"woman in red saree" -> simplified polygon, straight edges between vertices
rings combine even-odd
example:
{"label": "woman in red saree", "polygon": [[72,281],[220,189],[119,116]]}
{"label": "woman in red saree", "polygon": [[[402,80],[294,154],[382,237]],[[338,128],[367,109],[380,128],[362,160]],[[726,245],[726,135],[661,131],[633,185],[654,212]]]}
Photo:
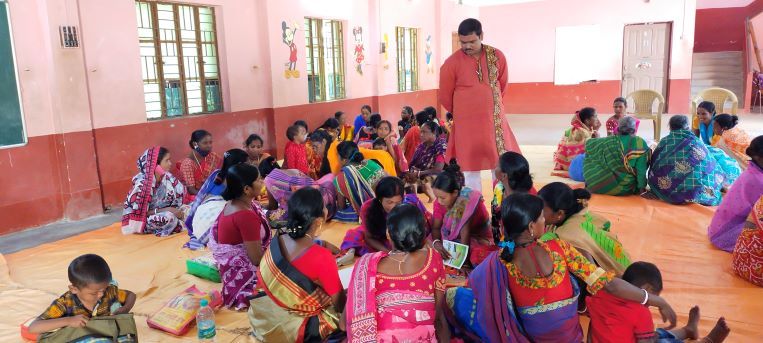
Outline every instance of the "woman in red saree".
{"label": "woman in red saree", "polygon": [[186,158],[178,162],[177,167],[180,172],[179,179],[186,187],[188,196],[183,203],[190,203],[201,188],[205,181],[214,170],[219,169],[222,163],[222,158],[212,151],[213,145],[212,134],[205,130],[197,130],[192,133],[189,145],[192,150]]}
{"label": "woman in red saree", "polygon": [[426,234],[424,230],[424,218],[416,205],[402,204],[394,208],[389,214],[388,227],[393,249],[364,255],[355,266],[348,289],[349,295],[345,313],[348,342],[377,342],[381,343],[402,342],[450,342],[450,334],[443,311],[444,307],[445,277],[442,257],[433,249],[426,246]]}
{"label": "woman in red saree", "polygon": [[579,155],[585,153],[586,142],[590,139],[599,137],[598,130],[601,125],[595,109],[590,107],[586,107],[576,113],[571,122],[572,127],[566,130],[562,138],[554,155],[555,166],[552,175],[564,177],[569,177],[569,170],[572,160]]}

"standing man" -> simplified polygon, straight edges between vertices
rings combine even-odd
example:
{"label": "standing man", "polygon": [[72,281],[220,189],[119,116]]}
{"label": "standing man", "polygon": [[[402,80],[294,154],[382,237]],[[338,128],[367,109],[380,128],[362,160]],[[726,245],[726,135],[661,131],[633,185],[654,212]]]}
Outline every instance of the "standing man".
{"label": "standing man", "polygon": [[508,79],[506,59],[502,52],[481,42],[483,38],[482,25],[477,19],[470,18],[461,22],[458,28],[461,50],[454,52],[440,68],[439,101],[446,109],[458,118],[450,134],[447,151],[448,160],[455,156],[465,175],[466,186],[482,192],[480,171],[494,169],[497,164],[498,156],[507,151],[520,152],[519,147],[505,117],[502,98]]}

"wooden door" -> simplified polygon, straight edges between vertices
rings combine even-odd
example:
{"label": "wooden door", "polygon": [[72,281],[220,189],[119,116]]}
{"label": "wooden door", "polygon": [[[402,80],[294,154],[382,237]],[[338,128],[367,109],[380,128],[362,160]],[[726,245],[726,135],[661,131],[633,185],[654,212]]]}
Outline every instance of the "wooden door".
{"label": "wooden door", "polygon": [[645,24],[625,25],[623,43],[622,85],[621,89],[623,98],[634,91],[642,89],[651,89],[661,93],[666,98],[668,75],[670,47],[671,23],[649,23]]}
{"label": "wooden door", "polygon": [[456,52],[457,51],[462,48],[461,47],[458,32],[452,32],[452,52]]}

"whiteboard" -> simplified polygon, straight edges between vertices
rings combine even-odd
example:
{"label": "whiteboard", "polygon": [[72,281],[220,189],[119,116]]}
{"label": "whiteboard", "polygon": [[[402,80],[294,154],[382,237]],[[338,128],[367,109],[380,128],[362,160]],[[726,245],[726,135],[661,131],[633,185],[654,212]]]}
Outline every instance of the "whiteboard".
{"label": "whiteboard", "polygon": [[598,80],[600,75],[601,56],[600,43],[600,29],[599,25],[583,25],[581,26],[562,26],[556,28],[555,62],[554,69],[554,83],[557,85],[571,85],[590,80]]}

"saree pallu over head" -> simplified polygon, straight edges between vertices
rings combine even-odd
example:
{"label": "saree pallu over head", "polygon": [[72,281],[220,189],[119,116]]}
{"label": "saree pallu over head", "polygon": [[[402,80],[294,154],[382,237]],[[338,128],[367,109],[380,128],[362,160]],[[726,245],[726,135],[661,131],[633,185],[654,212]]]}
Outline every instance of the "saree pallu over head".
{"label": "saree pallu over head", "polygon": [[740,170],[736,163],[719,149],[707,146],[692,133],[687,130],[675,130],[662,139],[659,143],[653,154],[652,162],[648,174],[648,182],[652,192],[664,201],[674,204],[681,204],[692,202],[704,205],[717,206],[721,200],[721,189],[725,186],[730,186],[740,174]]}
{"label": "saree pallu over head", "polygon": [[[478,191],[472,189],[468,187],[463,187],[458,197],[453,205],[444,216],[441,229],[443,239],[454,241],[458,241],[461,231],[477,209],[477,206],[481,204],[483,200],[482,194]],[[464,244],[468,244],[471,242],[460,242]]]}
{"label": "saree pallu over head", "polygon": [[264,255],[257,273],[259,281],[258,285],[262,288],[266,295],[256,297],[252,300],[249,312],[249,317],[256,339],[265,342],[308,342],[321,341],[338,329],[339,314],[335,312],[330,298],[321,287],[296,269],[285,256],[277,238],[272,239],[269,247]]}
{"label": "saree pallu over head", "polygon": [[[122,220],[122,234],[143,233],[146,227],[149,210],[152,204],[158,204],[164,207],[181,207],[185,191],[184,186],[171,173],[167,172],[163,175],[157,187],[154,172],[158,163],[158,156],[160,147],[156,146],[147,149],[139,158],[137,162],[139,173],[132,178],[133,185],[126,199],[124,206]],[[155,190],[162,186],[165,190],[161,193],[162,199],[154,199]]]}
{"label": "saree pallu over head", "polygon": [[651,156],[651,151],[647,143],[643,138],[636,136],[626,136],[618,135],[601,138],[597,138],[588,140],[585,148],[586,152],[583,172],[587,188],[592,192],[598,194],[617,195],[628,195],[635,194],[646,187],[646,175],[648,163]]}
{"label": "saree pallu over head", "polygon": [[409,168],[415,168],[421,170],[426,170],[431,169],[434,165],[436,156],[441,155],[445,155],[447,147],[447,143],[443,138],[438,138],[435,142],[429,145],[422,143],[418,145],[409,164]]}
{"label": "saree pallu over head", "polygon": [[593,137],[594,131],[588,127],[579,119],[579,115],[576,114],[571,123],[572,127],[566,130],[562,138],[554,155],[554,159],[555,165],[554,170],[563,171],[567,171],[574,157],[580,154],[585,153],[586,143],[589,139]]}
{"label": "saree pallu over head", "polygon": [[324,204],[328,211],[328,217],[332,218],[336,212],[336,191],[333,183],[334,175],[328,174],[315,181],[305,174],[295,169],[275,169],[264,179],[265,187],[269,193],[273,196],[282,211],[284,218],[288,209],[288,201],[292,194],[301,188],[308,187],[316,188],[321,192]]}
{"label": "saree pallu over head", "polygon": [[381,166],[375,162],[370,160],[366,160],[358,164],[349,164],[343,167],[334,180],[334,184],[338,193],[345,197],[350,203],[356,213],[360,213],[361,207],[365,202],[375,196],[374,189],[377,183],[383,178],[388,175]]}
{"label": "saree pallu over head", "polygon": [[557,237],[568,242],[577,249],[584,250],[592,255],[595,259],[595,263],[605,270],[613,272],[618,275],[622,275],[631,262],[629,255],[624,249],[623,245],[619,241],[616,235],[610,232],[611,222],[604,217],[585,210],[570,217],[560,227],[553,227],[542,236],[540,240],[545,242],[557,238]]}
{"label": "saree pallu over head", "polygon": [[745,279],[758,286],[763,287],[763,195],[760,196],[747,219],[746,226],[738,237],[733,253],[732,267],[736,274]]}
{"label": "saree pallu over head", "polygon": [[713,146],[714,146],[722,150],[728,155],[733,158],[738,162],[741,169],[744,170],[747,168],[750,157],[746,154],[746,150],[751,143],[751,138],[743,129],[738,126],[725,131],[720,137],[715,136]]}
{"label": "saree pallu over head", "polygon": [[[247,309],[257,281],[257,267],[253,265],[243,243],[233,245],[229,244],[218,243],[218,223],[214,222],[210,230],[208,245],[215,260],[221,276],[223,304],[226,307],[237,311]],[[262,248],[266,249],[270,243],[271,231],[269,224],[260,205],[253,200],[252,209],[260,218],[261,225],[260,233]],[[224,215],[220,212],[219,216]]]}

